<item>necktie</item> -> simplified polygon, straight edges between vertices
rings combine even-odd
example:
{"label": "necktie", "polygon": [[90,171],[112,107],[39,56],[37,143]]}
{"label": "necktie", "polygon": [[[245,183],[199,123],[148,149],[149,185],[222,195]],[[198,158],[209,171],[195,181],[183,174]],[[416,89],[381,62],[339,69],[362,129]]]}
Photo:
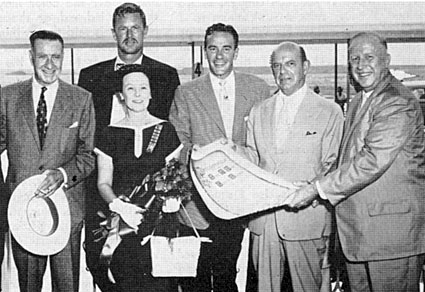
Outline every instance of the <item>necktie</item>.
{"label": "necktie", "polygon": [[122,63],[117,63],[115,66],[115,71],[117,71],[126,64]]}
{"label": "necktie", "polygon": [[220,94],[220,99],[225,100],[229,99],[228,98],[228,94],[227,94],[225,86],[226,82],[225,80],[220,80],[219,83],[220,87],[220,91],[219,96]]}
{"label": "necktie", "polygon": [[41,89],[41,93],[37,108],[37,115],[36,119],[38,132],[39,136],[40,146],[42,150],[44,142],[46,136],[47,126],[47,108],[44,93],[47,89],[46,87],[42,87]]}
{"label": "necktie", "polygon": [[227,138],[232,139],[233,131],[233,120],[234,104],[233,106],[225,87],[226,81],[224,80],[220,80],[219,83],[220,87],[219,91],[219,95],[220,109],[225,130]]}

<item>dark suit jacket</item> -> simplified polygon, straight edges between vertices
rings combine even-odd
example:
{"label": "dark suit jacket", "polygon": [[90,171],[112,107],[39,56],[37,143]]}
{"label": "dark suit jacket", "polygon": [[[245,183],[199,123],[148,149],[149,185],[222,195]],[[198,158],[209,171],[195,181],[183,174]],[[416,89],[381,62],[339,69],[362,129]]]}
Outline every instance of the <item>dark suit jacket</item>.
{"label": "dark suit jacket", "polygon": [[[114,70],[115,59],[101,62],[81,70],[78,85],[91,92],[96,114],[96,134],[100,133],[100,130],[109,125],[111,115],[112,103],[112,96],[117,89],[110,83],[110,75]],[[176,69],[172,67],[152,59],[144,55],[142,61],[142,65],[146,70],[150,83],[152,97],[148,109],[151,114],[165,120],[168,120],[169,111],[174,95],[175,90],[180,83]]]}
{"label": "dark suit jacket", "polygon": [[38,134],[32,96],[32,78],[25,81],[10,85],[3,88],[1,98],[0,143],[1,150],[7,149],[9,161],[9,165],[6,183],[12,193],[17,185],[30,176],[41,174],[46,170],[61,167],[66,171],[68,178],[68,184],[64,188],[71,209],[72,222],[81,222],[84,214],[84,193],[82,181],[89,175],[94,168],[95,160],[93,154],[95,123],[94,110],[90,93],[78,87],[59,80],[59,85],[46,136],[45,145],[41,151]]}
{"label": "dark suit jacket", "polygon": [[[226,137],[224,126],[211,82],[209,73],[178,87],[170,112],[170,121],[175,127],[180,140],[184,146],[181,157],[186,158],[186,152],[195,144],[202,146],[206,145],[218,139]],[[253,105],[258,102],[270,96],[270,91],[267,83],[263,80],[253,75],[235,72],[235,108],[233,128],[233,141],[238,144],[242,145],[246,145],[246,120]],[[197,228],[205,230],[208,226],[203,217],[211,217],[212,215],[207,212],[203,203],[198,202],[199,208],[202,208],[201,213],[197,210],[193,203],[197,197],[192,201],[187,204],[187,208]]]}
{"label": "dark suit jacket", "polygon": [[418,101],[405,86],[389,74],[381,81],[360,110],[360,94],[353,100],[348,111],[343,140],[341,145],[338,169],[318,182],[331,203],[336,206],[337,226],[345,256],[352,261],[366,261],[392,259],[425,253],[425,139],[422,112]]}

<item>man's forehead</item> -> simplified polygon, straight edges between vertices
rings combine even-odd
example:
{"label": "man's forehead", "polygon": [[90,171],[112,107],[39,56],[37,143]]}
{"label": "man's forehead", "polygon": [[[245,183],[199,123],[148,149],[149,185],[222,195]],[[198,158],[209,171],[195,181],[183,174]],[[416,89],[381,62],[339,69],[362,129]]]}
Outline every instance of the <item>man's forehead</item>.
{"label": "man's forehead", "polygon": [[386,51],[385,47],[378,38],[372,35],[363,35],[365,36],[360,36],[355,38],[350,41],[349,51],[351,52],[355,49],[361,48],[365,48],[367,47],[373,49],[371,50],[380,51]]}
{"label": "man's forehead", "polygon": [[58,50],[63,51],[63,47],[60,41],[58,40],[40,39],[36,39],[34,42],[34,48],[35,50],[52,51],[56,51]]}
{"label": "man's forehead", "polygon": [[301,57],[301,53],[299,47],[291,44],[286,44],[288,45],[283,45],[278,47],[274,52],[272,56],[272,59],[277,62],[286,59],[300,59]]}
{"label": "man's forehead", "polygon": [[207,45],[207,47],[212,45],[216,45],[229,46],[234,47],[235,44],[234,39],[232,34],[228,32],[214,32],[214,33],[206,37]]}

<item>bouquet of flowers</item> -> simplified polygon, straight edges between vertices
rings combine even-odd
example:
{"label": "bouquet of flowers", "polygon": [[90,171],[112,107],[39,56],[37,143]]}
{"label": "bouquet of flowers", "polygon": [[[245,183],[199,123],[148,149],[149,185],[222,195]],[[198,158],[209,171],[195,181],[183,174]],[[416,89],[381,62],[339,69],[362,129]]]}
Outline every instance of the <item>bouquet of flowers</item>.
{"label": "bouquet of flowers", "polygon": [[157,198],[163,200],[162,211],[166,213],[171,213],[179,210],[181,201],[189,199],[192,194],[191,189],[194,187],[189,175],[187,165],[182,164],[177,160],[173,158],[164,168],[152,175],[152,178],[154,186],[154,192]]}
{"label": "bouquet of flowers", "polygon": [[[155,221],[155,219],[150,220],[148,216],[162,218],[163,213],[173,213],[179,210],[181,202],[190,199],[192,195],[193,182],[190,177],[187,166],[176,159],[172,159],[164,168],[152,175],[147,175],[139,184],[135,186],[130,194],[118,196],[120,199],[138,206],[145,210],[144,217],[144,221]],[[119,215],[112,213],[107,217],[102,213],[98,214],[105,220],[100,223],[100,227],[92,232],[97,236],[96,242],[106,238],[112,233],[123,235],[136,231],[127,225],[121,220],[119,220]]]}

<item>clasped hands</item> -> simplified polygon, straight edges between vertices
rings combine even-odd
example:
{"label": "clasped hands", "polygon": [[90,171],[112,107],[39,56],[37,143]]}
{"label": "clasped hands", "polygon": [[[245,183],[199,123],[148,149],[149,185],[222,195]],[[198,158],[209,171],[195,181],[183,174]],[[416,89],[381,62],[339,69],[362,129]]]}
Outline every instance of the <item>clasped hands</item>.
{"label": "clasped hands", "polygon": [[312,205],[313,208],[317,207],[319,203],[318,198],[319,198],[317,189],[315,184],[307,181],[298,181],[293,183],[298,189],[288,196],[283,202],[282,206],[287,206],[292,209],[300,209]]}
{"label": "clasped hands", "polygon": [[142,222],[143,218],[143,214],[146,210],[139,207],[133,204],[125,202],[118,198],[116,198],[110,203],[109,204],[109,209],[113,212],[117,213],[126,224],[133,229],[138,230],[138,225]]}

